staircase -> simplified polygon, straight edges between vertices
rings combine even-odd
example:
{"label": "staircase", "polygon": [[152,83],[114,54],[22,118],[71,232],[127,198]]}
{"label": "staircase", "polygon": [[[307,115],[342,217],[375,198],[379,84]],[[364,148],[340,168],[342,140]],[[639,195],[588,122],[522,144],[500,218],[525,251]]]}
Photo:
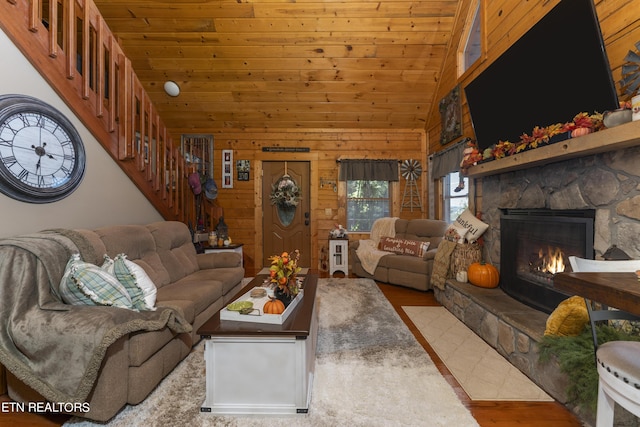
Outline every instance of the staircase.
{"label": "staircase", "polygon": [[[191,164],[186,163],[180,151],[180,140],[174,142],[133,70],[130,61],[125,55],[92,0],[0,0],[0,26],[88,129],[158,211],[167,220],[177,220],[189,224],[196,224],[195,200],[187,181],[188,174],[193,172]],[[206,199],[204,209],[210,222],[204,226],[211,229],[221,214],[221,207]]]}

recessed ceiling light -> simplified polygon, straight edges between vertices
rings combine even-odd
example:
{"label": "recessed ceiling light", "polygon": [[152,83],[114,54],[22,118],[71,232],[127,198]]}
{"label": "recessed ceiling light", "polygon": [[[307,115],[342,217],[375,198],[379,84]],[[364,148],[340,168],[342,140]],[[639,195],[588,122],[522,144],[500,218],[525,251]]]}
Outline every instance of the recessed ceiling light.
{"label": "recessed ceiling light", "polygon": [[176,82],[172,81],[166,81],[164,84],[164,89],[166,93],[170,96],[175,97],[179,95],[180,93],[180,88]]}

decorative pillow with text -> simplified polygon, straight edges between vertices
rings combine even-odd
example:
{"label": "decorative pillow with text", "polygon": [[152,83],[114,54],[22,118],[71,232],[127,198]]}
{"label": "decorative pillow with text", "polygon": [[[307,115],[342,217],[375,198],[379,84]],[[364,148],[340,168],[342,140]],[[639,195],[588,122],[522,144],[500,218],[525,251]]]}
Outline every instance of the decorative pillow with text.
{"label": "decorative pillow with text", "polygon": [[470,209],[467,209],[458,216],[454,222],[457,226],[466,229],[467,231],[464,237],[466,238],[469,243],[475,242],[487,229],[489,225],[483,222],[471,213]]}
{"label": "decorative pillow with text", "polygon": [[378,248],[383,251],[392,252],[396,254],[400,254],[409,255],[417,257],[425,258],[430,244],[430,242],[426,242],[406,239],[387,237],[381,237]]}

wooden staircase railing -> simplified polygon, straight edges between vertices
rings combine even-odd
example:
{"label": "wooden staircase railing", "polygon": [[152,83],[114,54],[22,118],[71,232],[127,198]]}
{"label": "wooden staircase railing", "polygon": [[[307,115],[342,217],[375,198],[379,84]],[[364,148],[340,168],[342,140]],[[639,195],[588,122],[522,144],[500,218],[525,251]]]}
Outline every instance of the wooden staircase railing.
{"label": "wooden staircase railing", "polygon": [[194,198],[187,181],[189,168],[180,152],[180,141],[174,142],[133,70],[130,61],[123,52],[92,0],[0,0],[0,26],[73,111],[165,219],[195,224]]}

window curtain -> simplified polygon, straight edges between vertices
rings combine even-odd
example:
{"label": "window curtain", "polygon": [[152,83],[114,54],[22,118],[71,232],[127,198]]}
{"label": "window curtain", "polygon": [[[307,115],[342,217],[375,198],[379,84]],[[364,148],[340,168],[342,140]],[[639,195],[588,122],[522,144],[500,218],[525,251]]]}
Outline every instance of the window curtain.
{"label": "window curtain", "polygon": [[339,181],[356,180],[363,180],[372,181],[376,180],[383,181],[398,181],[398,160],[369,160],[365,159],[361,160],[350,159],[340,160]]}
{"label": "window curtain", "polygon": [[466,146],[467,139],[464,139],[453,146],[435,153],[432,157],[432,178],[437,179],[445,176],[452,172],[459,171],[460,169],[460,163],[462,159],[464,150]]}

